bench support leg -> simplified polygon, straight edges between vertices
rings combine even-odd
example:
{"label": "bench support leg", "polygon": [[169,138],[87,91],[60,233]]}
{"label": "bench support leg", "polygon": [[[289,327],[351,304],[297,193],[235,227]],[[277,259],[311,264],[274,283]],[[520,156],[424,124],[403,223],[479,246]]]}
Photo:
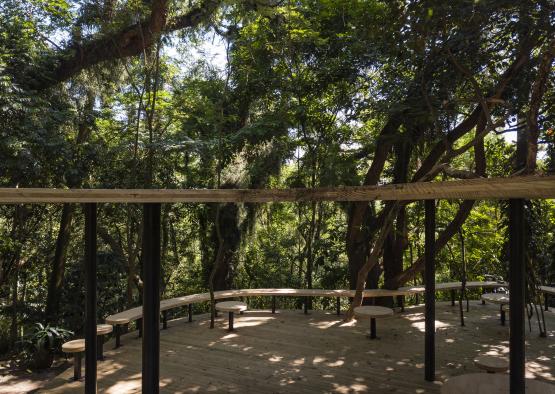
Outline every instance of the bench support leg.
{"label": "bench support leg", "polygon": [[451,296],[451,306],[455,306],[455,299],[456,297],[455,290],[451,290],[450,292]]}
{"label": "bench support leg", "polygon": [[276,296],[272,296],[272,314],[275,314],[276,308]]}
{"label": "bench support leg", "polygon": [[340,297],[336,297],[336,314],[339,316],[341,313],[341,308]]}
{"label": "bench support leg", "polygon": [[234,331],[234,312],[229,312],[229,324],[228,331],[230,332]]}
{"label": "bench support leg", "polygon": [[371,318],[370,321],[370,339],[376,339],[376,322],[375,318]]}
{"label": "bench support leg", "polygon": [[82,353],[75,353],[74,356],[74,375],[73,380],[77,381],[81,379],[82,378],[81,369],[81,363]]}
{"label": "bench support leg", "polygon": [[143,324],[143,319],[141,318],[142,319],[138,319],[136,325],[137,323],[138,337],[138,338],[142,338]]}
{"label": "bench support leg", "polygon": [[162,314],[162,327],[163,329],[167,329],[167,311],[163,311]]}
{"label": "bench support leg", "polygon": [[192,304],[188,304],[188,322],[192,322],[193,320],[193,315]]}
{"label": "bench support leg", "polygon": [[[484,288],[482,288],[481,293],[484,294],[486,293],[486,289]],[[484,300],[481,300],[481,305],[485,305],[486,304]]]}
{"label": "bench support leg", "polygon": [[308,313],[308,307],[309,301],[309,297],[307,297],[309,296],[305,297],[304,302],[304,314],[307,315]]}
{"label": "bench support leg", "polygon": [[405,296],[402,295],[397,297],[397,301],[400,307],[402,313],[403,311],[404,313]]}
{"label": "bench support leg", "polygon": [[98,337],[97,335],[97,360],[102,361],[104,360],[103,351],[104,337],[99,335]]}
{"label": "bench support leg", "polygon": [[115,331],[116,340],[115,341],[115,348],[119,348],[121,345],[121,326],[119,325],[115,325],[114,329]]}
{"label": "bench support leg", "polygon": [[500,317],[501,325],[504,326],[505,326],[506,316],[505,310],[504,310],[502,306],[501,305],[500,312]]}
{"label": "bench support leg", "polygon": [[548,294],[546,293],[544,293],[544,310],[547,311],[549,310],[548,305]]}
{"label": "bench support leg", "polygon": [[417,292],[415,295],[415,305],[419,305],[419,295]]}

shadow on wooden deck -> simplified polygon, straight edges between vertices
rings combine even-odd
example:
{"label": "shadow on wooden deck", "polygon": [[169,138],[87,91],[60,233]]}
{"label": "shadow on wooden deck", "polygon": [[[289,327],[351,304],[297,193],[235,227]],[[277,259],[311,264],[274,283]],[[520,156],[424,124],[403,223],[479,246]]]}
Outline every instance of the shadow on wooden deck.
{"label": "shadow on wooden deck", "polygon": [[[344,323],[334,314],[316,311],[306,316],[301,311],[285,310],[273,315],[268,311],[249,311],[237,316],[235,322],[236,332],[228,334],[226,317],[220,317],[214,330],[208,329],[209,321],[208,315],[196,316],[193,324],[181,319],[169,321],[169,329],[161,331],[161,348],[160,361],[161,393],[227,392],[232,393],[358,393],[362,392],[383,393],[439,393],[442,382],[451,376],[479,371],[472,363],[475,356],[483,353],[508,355],[509,327],[499,325],[498,306],[484,305],[472,300],[470,312],[466,314],[466,327],[459,326],[458,306],[453,307],[448,303],[438,303],[436,313],[437,381],[433,383],[424,382],[424,306],[411,307],[389,319],[377,320],[379,340],[369,340],[366,336],[369,329],[369,321]],[[113,350],[113,340],[105,345],[107,359],[98,365],[98,392],[112,394],[139,393],[141,385],[141,341],[134,331],[122,337],[123,347]],[[548,338],[539,338],[537,328],[533,325],[531,333],[527,331],[526,347],[527,355],[527,376],[549,381],[555,384],[555,313],[547,312]],[[55,393],[83,393],[84,382],[71,382],[72,369],[70,368],[50,382],[42,392]]]}

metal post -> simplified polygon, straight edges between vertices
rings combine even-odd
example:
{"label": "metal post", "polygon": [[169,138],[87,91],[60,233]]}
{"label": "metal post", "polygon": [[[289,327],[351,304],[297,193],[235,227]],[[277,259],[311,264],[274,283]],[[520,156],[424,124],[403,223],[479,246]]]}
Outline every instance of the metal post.
{"label": "metal post", "polygon": [[79,352],[74,354],[74,375],[73,380],[75,380],[76,381],[81,379],[82,378],[81,371],[81,363],[82,353]]}
{"label": "metal post", "polygon": [[97,207],[95,203],[88,203],[84,205],[85,217],[85,266],[86,288],[86,306],[85,335],[85,394],[95,394],[97,390],[97,332],[96,325],[97,277],[96,279],[97,269],[96,255],[97,247],[96,228],[97,220]]}
{"label": "metal post", "polygon": [[305,315],[308,314],[308,308],[309,298],[307,295],[304,299],[304,313]]}
{"label": "metal post", "polygon": [[272,314],[275,314],[276,308],[276,296],[272,296]]}
{"label": "metal post", "polygon": [[376,322],[375,318],[371,318],[370,321],[370,337],[371,339],[375,339],[377,337],[376,332]]}
{"label": "metal post", "polygon": [[98,361],[102,361],[104,360],[103,351],[103,347],[104,337],[102,336],[97,336],[97,359]]}
{"label": "metal post", "polygon": [[340,297],[336,297],[336,314],[339,316],[341,313],[341,308]]}
{"label": "metal post", "polygon": [[435,200],[426,200],[425,203],[425,379],[428,381],[435,381],[435,212]]}
{"label": "metal post", "polygon": [[159,363],[160,339],[159,328],[160,306],[160,215],[161,207],[159,203],[148,203],[143,206],[144,219],[143,217],[143,242],[142,249],[143,277],[143,323],[142,356],[142,393],[159,394]]}
{"label": "metal post", "polygon": [[115,325],[115,333],[116,339],[115,344],[115,348],[119,348],[121,345],[121,326],[119,325]]}
{"label": "metal post", "polygon": [[525,302],[525,260],[524,253],[525,249],[524,206],[524,200],[520,199],[511,199],[509,202],[509,273],[510,295],[509,307],[511,315],[510,320],[510,394],[521,394],[525,392],[525,318],[524,314]]}
{"label": "metal post", "polygon": [[188,321],[191,322],[193,321],[192,315],[193,316],[192,304],[188,304]]}
{"label": "metal post", "polygon": [[228,317],[229,315],[229,324],[228,331],[230,332],[234,331],[234,312],[229,312]]}

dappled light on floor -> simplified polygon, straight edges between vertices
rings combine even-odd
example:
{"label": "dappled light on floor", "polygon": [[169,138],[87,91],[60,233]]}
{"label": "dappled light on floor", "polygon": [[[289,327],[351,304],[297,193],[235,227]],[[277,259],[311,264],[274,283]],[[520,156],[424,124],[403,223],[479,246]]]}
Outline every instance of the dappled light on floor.
{"label": "dappled light on floor", "polygon": [[141,374],[136,374],[131,376],[126,380],[121,380],[117,382],[113,385],[106,389],[106,394],[115,394],[133,392],[141,390]]}
{"label": "dappled light on floor", "polygon": [[[160,363],[161,393],[201,393],[205,392],[254,393],[268,392],[275,393],[439,393],[442,382],[452,376],[479,371],[472,362],[478,354],[508,356],[508,330],[500,326],[495,307],[471,305],[470,313],[465,313],[466,327],[460,327],[458,307],[451,307],[449,303],[438,303],[436,317],[437,383],[424,382],[424,319],[423,306],[407,307],[404,313],[396,313],[394,317],[377,321],[378,339],[368,340],[369,323],[367,319],[345,323],[342,316],[316,311],[305,316],[300,310],[283,310],[274,315],[267,311],[248,311],[241,315],[236,315],[235,332],[227,332],[227,316],[221,315],[217,318],[215,329],[209,329],[209,315],[196,316],[193,324],[181,319],[169,321],[169,329],[160,331],[161,347]],[[123,347],[114,350],[112,341],[106,345],[106,361],[99,363],[99,393],[119,394],[140,393],[141,341],[133,332],[122,336]],[[555,314],[547,313],[548,338],[539,338],[537,330],[527,334],[527,376],[555,382],[554,338]],[[72,372],[71,367],[48,386],[47,393],[83,393],[83,382],[68,382]]]}

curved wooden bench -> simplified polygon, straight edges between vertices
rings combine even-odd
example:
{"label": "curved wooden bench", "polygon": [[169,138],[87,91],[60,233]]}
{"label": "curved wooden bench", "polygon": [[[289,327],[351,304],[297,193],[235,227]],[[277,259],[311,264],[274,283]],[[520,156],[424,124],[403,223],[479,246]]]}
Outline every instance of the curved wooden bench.
{"label": "curved wooden bench", "polygon": [[[480,288],[484,293],[486,289],[490,289],[504,287],[508,287],[508,282],[488,281],[470,281],[466,282],[465,289],[473,289]],[[455,304],[455,292],[462,289],[462,282],[446,282],[442,283],[438,283],[435,285],[436,291],[451,291],[451,300],[453,307]],[[406,290],[410,291],[414,294],[420,294],[425,292],[425,285],[419,285],[417,286],[410,286],[400,287],[399,290]]]}
{"label": "curved wooden bench", "polygon": [[85,350],[85,339],[78,339],[72,340],[67,342],[62,345],[62,350],[64,353],[73,354],[74,360],[74,373],[73,380],[79,380],[82,378],[81,369],[81,362],[82,356]]}
{"label": "curved wooden bench", "polygon": [[540,286],[540,290],[544,295],[544,310],[547,311],[549,310],[548,305],[548,300],[549,296],[555,296],[555,287],[549,286]]}
{"label": "curved wooden bench", "polygon": [[[215,291],[214,296],[215,300],[243,297],[272,296],[272,314],[276,309],[276,297],[305,297],[304,312],[308,314],[308,301],[310,297],[335,297],[337,314],[340,315],[340,297],[346,297],[351,298],[355,296],[356,291],[347,289],[330,290],[322,289],[263,288],[259,289],[244,289]],[[159,303],[162,316],[163,329],[167,327],[167,310],[188,306],[189,321],[192,321],[192,304],[210,301],[210,293],[200,293],[163,300]],[[116,347],[121,346],[121,327],[136,320],[140,337],[142,333],[142,307],[137,307],[106,317],[105,322],[114,326],[116,337]],[[363,298],[370,298],[404,296],[425,292],[425,287],[421,286],[414,287],[402,287],[396,290],[378,289],[366,289],[363,293]],[[486,288],[505,287],[507,283],[492,282],[467,282],[467,288],[481,287]],[[436,289],[441,290],[459,289],[463,286],[461,282],[436,283]]]}

